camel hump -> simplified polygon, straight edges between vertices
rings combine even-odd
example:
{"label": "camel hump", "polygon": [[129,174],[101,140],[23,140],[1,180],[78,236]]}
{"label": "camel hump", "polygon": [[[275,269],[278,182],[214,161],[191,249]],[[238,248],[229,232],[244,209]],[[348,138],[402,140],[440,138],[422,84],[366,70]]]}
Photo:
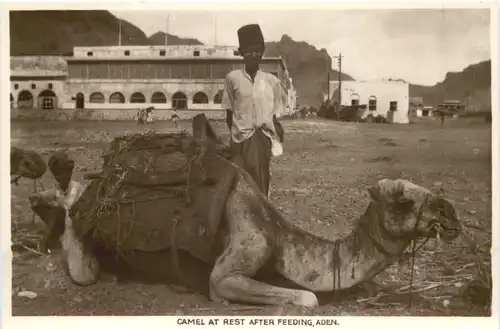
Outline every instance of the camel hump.
{"label": "camel hump", "polygon": [[[236,174],[233,166],[224,156],[220,156],[218,148],[211,143],[211,139],[194,138],[186,133],[147,133],[117,137],[111,142],[107,151],[103,155],[103,166],[100,174],[92,175],[93,179],[76,204],[72,207],[70,215],[73,219],[76,234],[81,237],[89,234],[107,249],[116,250],[125,258],[132,259],[134,251],[151,252],[172,248],[185,251],[202,261],[209,262],[215,258],[212,248],[215,243],[225,204]],[[202,130],[197,130],[197,136],[211,136],[206,126],[200,125]]]}

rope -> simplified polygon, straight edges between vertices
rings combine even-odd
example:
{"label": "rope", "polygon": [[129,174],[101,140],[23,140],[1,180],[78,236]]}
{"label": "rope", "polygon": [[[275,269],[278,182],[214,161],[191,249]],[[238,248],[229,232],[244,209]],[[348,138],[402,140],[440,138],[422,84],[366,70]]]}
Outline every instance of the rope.
{"label": "rope", "polygon": [[[409,291],[409,295],[408,308],[411,308],[412,298],[413,281],[415,262],[415,256],[418,249],[419,249],[425,245],[430,238],[427,238],[421,245],[417,250],[416,247],[416,238],[412,239],[412,262],[410,276]],[[413,230],[415,233],[422,218],[424,205],[425,206],[427,203],[428,199],[428,195],[426,195],[419,209],[416,222]]]}
{"label": "rope", "polygon": [[[136,134],[129,138],[121,139],[125,143],[120,143],[120,139],[115,139],[111,146],[103,156],[105,160],[105,165],[114,167],[112,171],[105,170],[99,181],[95,201],[97,205],[92,212],[98,216],[91,216],[95,219],[110,215],[115,211],[118,221],[115,236],[116,258],[125,257],[123,247],[136,228],[137,214],[136,208],[138,203],[150,202],[181,197],[188,205],[192,203],[190,192],[193,187],[192,174],[194,168],[200,167],[205,170],[201,164],[206,152],[204,145],[190,144],[187,150],[180,141],[175,140],[166,144],[162,142],[158,144],[141,146],[148,143],[146,139],[154,137],[156,133],[152,130],[145,134]],[[118,164],[131,167],[127,162],[127,155],[133,152],[140,152],[147,149],[152,149],[155,157],[162,153],[168,154],[172,152],[180,151],[188,155],[183,169],[187,176],[185,186],[177,189],[167,188],[153,185],[131,196],[121,197],[119,195],[123,181],[129,171]],[[177,207],[174,214],[171,236],[171,264],[176,275],[181,282],[183,278],[180,268],[176,237],[176,233],[179,223],[179,211]],[[124,222],[122,211],[123,205],[132,205],[132,217],[130,221]],[[164,190],[167,195],[145,197],[141,195],[156,189]],[[146,162],[154,162],[154,159],[147,158]],[[154,232],[145,232],[148,236]],[[98,234],[98,227],[94,234]],[[142,144],[136,144],[138,140]],[[146,163],[142,160],[141,164]]]}
{"label": "rope", "polygon": [[334,293],[337,288],[339,289],[341,288],[340,275],[340,254],[339,250],[340,240],[338,239],[334,242],[333,253],[333,257],[332,261],[333,267],[333,291]]}

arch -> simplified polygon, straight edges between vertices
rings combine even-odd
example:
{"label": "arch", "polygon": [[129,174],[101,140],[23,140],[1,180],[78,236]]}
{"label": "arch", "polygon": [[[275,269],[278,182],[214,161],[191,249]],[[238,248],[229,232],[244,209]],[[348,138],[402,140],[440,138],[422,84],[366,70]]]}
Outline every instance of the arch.
{"label": "arch", "polygon": [[18,95],[18,100],[17,98],[18,104],[18,108],[33,108],[33,97],[32,93],[26,90],[22,90]]}
{"label": "arch", "polygon": [[38,107],[44,110],[53,110],[56,106],[56,101],[57,97],[55,93],[51,90],[50,89],[46,89],[39,93],[38,98]]}
{"label": "arch", "polygon": [[193,104],[208,104],[208,96],[203,92],[198,92],[194,94],[193,99]]}
{"label": "arch", "polygon": [[368,109],[371,111],[376,111],[377,109],[377,98],[373,95],[369,97],[368,104]]}
{"label": "arch", "polygon": [[119,92],[114,92],[116,93],[111,94],[109,98],[109,103],[125,103],[125,98],[123,94]]}
{"label": "arch", "polygon": [[215,104],[221,104],[222,102],[223,90],[218,90],[218,91],[215,95],[213,100]]}
{"label": "arch", "polygon": [[172,97],[172,104],[173,108],[179,109],[183,109],[187,108],[187,98],[185,94],[181,92],[176,92]]}
{"label": "arch", "polygon": [[138,92],[136,92],[132,94],[130,98],[130,103],[145,103],[145,97],[142,93]]}
{"label": "arch", "polygon": [[51,90],[47,89],[40,92],[41,93],[37,96],[40,97],[56,97],[56,94]]}
{"label": "arch", "polygon": [[89,97],[89,102],[92,103],[105,103],[105,99],[104,95],[100,92],[93,92]]}
{"label": "arch", "polygon": [[351,95],[351,106],[355,106],[360,104],[359,103],[360,98],[359,94],[355,93],[354,93],[352,94]]}
{"label": "arch", "polygon": [[151,99],[151,103],[156,103],[154,104],[163,103],[167,103],[167,99],[164,93],[160,92],[154,92],[152,95]]}
{"label": "arch", "polygon": [[80,92],[76,94],[75,101],[75,105],[77,109],[83,109],[84,107],[84,97],[83,93]]}

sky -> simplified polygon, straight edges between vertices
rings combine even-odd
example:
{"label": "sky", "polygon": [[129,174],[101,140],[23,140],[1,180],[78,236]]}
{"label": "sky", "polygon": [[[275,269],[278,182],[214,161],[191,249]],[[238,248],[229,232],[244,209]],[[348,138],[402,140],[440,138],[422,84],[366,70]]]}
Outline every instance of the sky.
{"label": "sky", "polygon": [[[148,36],[158,31],[164,31],[168,28],[169,33],[177,36],[196,38],[205,44],[232,45],[238,46],[237,29],[245,24],[256,23],[260,24],[266,41],[279,41],[282,35],[286,34],[296,41],[305,41],[318,49],[325,48],[332,57],[342,53],[342,71],[350,75],[357,80],[366,80],[388,78],[399,78],[415,84],[432,85],[443,80],[448,71],[460,71],[469,65],[490,59],[490,9],[433,9],[310,10],[266,11],[152,11],[111,11],[116,17],[126,20],[140,28]],[[332,62],[332,68],[337,70],[337,63],[335,58]],[[167,15],[171,18],[167,25]]]}

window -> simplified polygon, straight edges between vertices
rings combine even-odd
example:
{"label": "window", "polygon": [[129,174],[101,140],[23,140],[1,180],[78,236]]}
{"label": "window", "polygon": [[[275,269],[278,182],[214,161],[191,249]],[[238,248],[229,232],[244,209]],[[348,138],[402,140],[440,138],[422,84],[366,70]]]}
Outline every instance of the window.
{"label": "window", "polygon": [[372,96],[369,98],[369,102],[368,107],[370,111],[376,111],[377,107],[377,100],[375,96]]}
{"label": "window", "polygon": [[173,108],[178,109],[186,109],[187,107],[187,98],[185,94],[181,92],[176,92],[172,97],[172,104]]}
{"label": "window", "polygon": [[89,57],[93,56],[93,52],[92,51],[88,51],[90,52],[87,52],[87,56],[89,56]]}
{"label": "window", "polygon": [[234,50],[236,51],[233,51],[234,56],[240,56],[240,54],[238,50]]}
{"label": "window", "polygon": [[31,84],[31,89],[36,89],[36,84]]}
{"label": "window", "polygon": [[164,50],[160,50],[160,56],[165,56],[166,55],[166,51]]}
{"label": "window", "polygon": [[53,104],[54,98],[49,97],[47,98],[43,98],[42,103],[43,110],[53,110],[54,108],[54,102]]}
{"label": "window", "polygon": [[95,92],[90,95],[89,100],[90,103],[103,103],[105,102],[105,98],[103,94],[99,92]]}
{"label": "window", "polygon": [[359,100],[360,98],[358,94],[356,93],[351,95],[351,106],[355,106],[359,105]]}
{"label": "window", "polygon": [[19,87],[19,85],[17,84],[16,85],[15,83],[14,88],[16,91]]}
{"label": "window", "polygon": [[162,92],[154,92],[151,98],[151,103],[157,103],[155,104],[162,103],[167,103],[167,100],[165,96]]}
{"label": "window", "polygon": [[109,103],[125,103],[125,97],[120,92],[116,92],[112,94],[111,94],[109,99]]}
{"label": "window", "polygon": [[128,50],[124,51],[124,55],[127,56],[131,55],[130,54],[130,52],[131,51]]}
{"label": "window", "polygon": [[53,91],[46,89],[39,94],[38,98],[41,99],[42,109],[45,110],[53,110],[55,106],[56,95],[55,95]]}
{"label": "window", "polygon": [[48,87],[49,89],[53,89],[53,84],[52,83],[48,83]]}
{"label": "window", "polygon": [[223,90],[219,90],[215,96],[214,97],[214,103],[217,104],[221,104],[222,102]]}
{"label": "window", "polygon": [[130,99],[130,103],[145,103],[145,97],[142,93],[138,92],[136,92],[132,94]]}
{"label": "window", "polygon": [[200,51],[194,51],[193,54],[193,56],[200,56]]}
{"label": "window", "polygon": [[206,94],[202,92],[197,92],[193,97],[193,104],[208,104],[208,98]]}
{"label": "window", "polygon": [[397,101],[390,101],[390,111],[397,111]]}
{"label": "window", "polygon": [[32,108],[33,106],[33,96],[29,91],[25,90],[24,90],[20,92],[18,96],[18,107],[21,108]]}

